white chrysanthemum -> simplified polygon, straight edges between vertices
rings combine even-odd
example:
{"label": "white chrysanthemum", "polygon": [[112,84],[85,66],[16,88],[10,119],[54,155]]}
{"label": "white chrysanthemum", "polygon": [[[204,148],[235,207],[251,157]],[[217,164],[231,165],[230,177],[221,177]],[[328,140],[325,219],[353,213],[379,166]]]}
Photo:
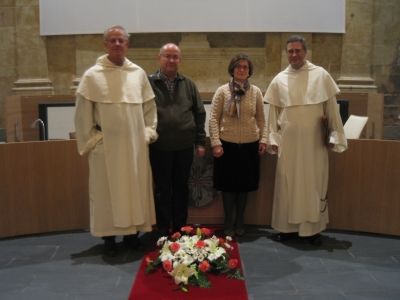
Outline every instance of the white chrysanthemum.
{"label": "white chrysanthemum", "polygon": [[182,261],[181,259],[182,264],[186,265],[188,266],[192,264],[195,260],[192,256],[188,255],[184,255],[186,256],[182,257]]}
{"label": "white chrysanthemum", "polygon": [[161,253],[160,256],[160,260],[163,262],[168,260],[173,261],[175,259],[174,254],[173,256],[171,252],[168,253],[168,252],[164,253]]}
{"label": "white chrysanthemum", "polygon": [[167,237],[165,236],[160,237],[157,241],[157,246],[160,246],[158,247],[162,246],[167,239]]}
{"label": "white chrysanthemum", "polygon": [[186,242],[190,241],[191,237],[186,235],[184,235],[179,239],[179,243],[188,243]]}

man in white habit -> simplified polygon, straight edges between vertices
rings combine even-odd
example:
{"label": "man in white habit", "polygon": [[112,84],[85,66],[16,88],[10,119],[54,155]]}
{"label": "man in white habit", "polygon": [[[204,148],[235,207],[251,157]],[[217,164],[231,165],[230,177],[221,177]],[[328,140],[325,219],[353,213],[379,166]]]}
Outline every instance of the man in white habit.
{"label": "man in white habit", "polygon": [[329,168],[328,161],[328,149],[337,152],[344,152],[347,148],[347,141],[345,137],[337,103],[336,96],[340,91],[333,79],[326,70],[306,60],[307,48],[303,37],[296,35],[288,39],[286,49],[289,66],[274,78],[267,89],[264,100],[270,104],[268,124],[268,145],[269,152],[278,155],[273,203],[272,219],[271,226],[279,232],[272,237],[278,241],[283,241],[300,236],[306,238],[311,244],[319,246],[322,242],[320,232],[326,229],[328,222],[328,205],[327,192]]}
{"label": "man in white habit", "polygon": [[104,255],[113,256],[117,255],[116,235],[122,235],[124,244],[135,249],[139,244],[138,231],[150,232],[155,221],[155,213],[152,182],[152,176],[149,158],[148,144],[157,140],[156,126],[157,122],[157,114],[153,91],[144,70],[126,58],[129,40],[129,35],[122,26],[113,26],[104,32],[104,43],[107,53],[97,59],[96,64],[87,70],[82,77],[77,92],[75,122],[76,135],[78,144],[78,150],[81,155],[88,154],[89,168],[90,233],[94,236],[104,238]]}

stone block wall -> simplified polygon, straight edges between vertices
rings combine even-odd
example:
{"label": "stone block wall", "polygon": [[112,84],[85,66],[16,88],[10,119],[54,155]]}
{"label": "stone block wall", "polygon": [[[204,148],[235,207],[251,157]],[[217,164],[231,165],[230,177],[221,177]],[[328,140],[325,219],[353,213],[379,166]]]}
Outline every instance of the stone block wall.
{"label": "stone block wall", "polygon": [[[400,17],[400,1],[396,0],[376,1],[372,0],[346,0],[346,34],[304,33],[309,45],[308,58],[316,64],[322,66],[328,70],[344,92],[377,92],[385,94],[384,137],[392,139],[400,139]],[[0,5],[0,128],[4,126],[4,99],[11,95],[32,95],[69,94],[73,95],[82,73],[95,62],[96,58],[103,53],[102,35],[85,35],[40,37],[39,32],[39,0],[1,0]],[[217,87],[228,80],[227,66],[231,57],[239,52],[245,52],[253,59],[255,71],[251,81],[265,91],[272,78],[287,65],[285,50],[286,39],[292,33],[270,33],[260,32],[238,33],[173,33],[135,34],[131,35],[128,57],[150,73],[158,69],[157,56],[160,46],[168,42],[178,43],[182,49],[183,59],[181,71],[193,79],[202,93],[213,93]]]}
{"label": "stone block wall", "polygon": [[383,132],[384,138],[400,140],[400,16],[400,1],[396,0],[387,0],[383,1],[375,1],[374,5],[373,50],[371,69],[379,92],[384,93],[384,117]]}
{"label": "stone block wall", "polygon": [[15,5],[13,0],[0,1],[0,35],[1,39],[0,46],[0,128],[4,126],[3,118],[4,102],[5,97],[12,94],[13,83],[17,77],[15,66],[16,66],[15,47]]}

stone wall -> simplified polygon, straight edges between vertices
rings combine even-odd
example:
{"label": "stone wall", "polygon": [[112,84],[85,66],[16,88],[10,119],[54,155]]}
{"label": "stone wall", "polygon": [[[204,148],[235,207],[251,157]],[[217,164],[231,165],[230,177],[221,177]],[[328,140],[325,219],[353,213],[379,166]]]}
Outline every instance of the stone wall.
{"label": "stone wall", "polygon": [[[346,34],[332,34],[310,33],[304,34],[309,44],[309,59],[327,69],[337,81],[343,91],[381,92],[385,94],[385,103],[384,134],[386,138],[400,139],[400,18],[400,1],[396,0],[376,1],[372,0],[346,0]],[[103,53],[102,35],[57,36],[41,37],[39,33],[39,15],[38,0],[1,0],[0,5],[0,127],[4,127],[4,99],[10,95],[73,94],[80,77],[84,70],[93,64],[98,56]],[[255,65],[255,71],[251,81],[264,91],[274,75],[287,65],[286,57],[284,51],[286,39],[291,33],[201,33],[135,34],[131,35],[128,57],[141,66],[149,73],[154,72],[157,68],[157,54],[160,46],[171,41],[180,45],[183,55],[182,72],[195,80],[201,92],[213,93],[217,87],[228,80],[227,65],[231,57],[238,52],[244,52],[250,55]]]}
{"label": "stone wall", "polygon": [[400,1],[396,0],[387,0],[383,1],[375,1],[374,8],[374,21],[372,67],[372,72],[375,79],[379,91],[384,94],[384,137],[388,139],[396,139],[400,140],[400,16]]}
{"label": "stone wall", "polygon": [[15,5],[13,0],[5,0],[0,2],[0,35],[1,39],[0,46],[0,128],[4,126],[3,112],[4,110],[4,101],[5,97],[12,94],[13,82],[17,79],[15,49],[16,44],[15,39]]}

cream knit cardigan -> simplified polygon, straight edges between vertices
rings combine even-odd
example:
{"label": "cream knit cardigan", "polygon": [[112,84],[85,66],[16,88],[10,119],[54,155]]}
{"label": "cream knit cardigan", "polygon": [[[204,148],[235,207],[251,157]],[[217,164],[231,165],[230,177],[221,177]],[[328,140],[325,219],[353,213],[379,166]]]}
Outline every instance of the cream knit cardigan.
{"label": "cream knit cardigan", "polygon": [[212,101],[210,118],[209,123],[209,129],[211,142],[211,146],[214,147],[222,144],[221,139],[228,142],[237,143],[248,143],[258,141],[261,143],[267,143],[266,125],[264,111],[263,97],[259,88],[251,84],[249,89],[240,101],[240,117],[235,116],[231,116],[227,113],[225,105],[230,98],[231,94],[228,83],[219,87],[215,93]]}

